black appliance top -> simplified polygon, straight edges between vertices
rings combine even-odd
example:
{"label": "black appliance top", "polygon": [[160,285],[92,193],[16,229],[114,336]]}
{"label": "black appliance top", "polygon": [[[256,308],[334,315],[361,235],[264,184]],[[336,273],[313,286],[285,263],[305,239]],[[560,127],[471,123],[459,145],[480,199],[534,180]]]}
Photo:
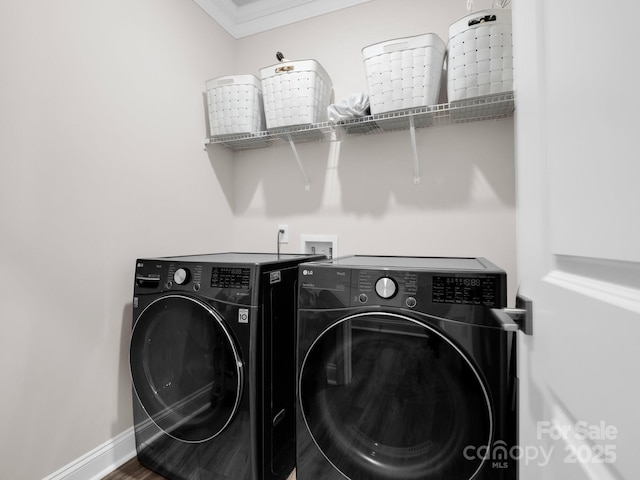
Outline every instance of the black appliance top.
{"label": "black appliance top", "polygon": [[398,256],[379,256],[353,255],[326,261],[321,260],[318,263],[340,267],[352,267],[382,269],[414,269],[432,271],[438,271],[449,270],[475,272],[503,272],[501,269],[486,259],[481,257],[476,258],[458,257],[420,257]]}
{"label": "black appliance top", "polygon": [[293,260],[301,261],[302,260],[316,260],[320,257],[302,254],[253,253],[229,252],[223,253],[201,254],[180,256],[151,258],[154,260],[159,260],[177,262],[186,262],[209,263],[256,265],[276,264]]}

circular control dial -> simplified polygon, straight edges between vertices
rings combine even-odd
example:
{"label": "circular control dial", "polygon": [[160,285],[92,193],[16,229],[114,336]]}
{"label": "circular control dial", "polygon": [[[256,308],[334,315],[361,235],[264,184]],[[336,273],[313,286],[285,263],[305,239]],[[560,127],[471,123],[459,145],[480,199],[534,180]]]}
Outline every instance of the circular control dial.
{"label": "circular control dial", "polygon": [[180,268],[175,271],[173,278],[174,278],[174,282],[179,285],[183,285],[187,283],[190,279],[190,273],[188,269],[184,268]]}
{"label": "circular control dial", "polygon": [[397,285],[395,281],[391,278],[387,277],[383,277],[377,280],[375,287],[376,292],[381,298],[386,299],[392,298],[397,292]]}

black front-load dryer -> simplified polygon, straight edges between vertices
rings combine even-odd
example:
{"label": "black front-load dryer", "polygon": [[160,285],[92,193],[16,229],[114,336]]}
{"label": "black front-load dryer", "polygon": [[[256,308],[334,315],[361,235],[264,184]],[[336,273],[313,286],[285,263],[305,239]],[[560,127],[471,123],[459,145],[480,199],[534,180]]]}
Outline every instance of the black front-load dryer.
{"label": "black front-load dryer", "polygon": [[299,265],[297,449],[297,480],[512,480],[517,478],[517,407],[516,342],[514,324],[502,324],[493,310],[506,306],[506,273],[483,258],[427,258],[354,256]]}
{"label": "black front-load dryer", "polygon": [[299,255],[224,253],[219,254],[143,259],[137,259],[133,303],[133,325],[130,346],[130,364],[133,388],[133,403],[137,456],[141,463],[169,479],[182,480],[272,480],[285,478],[293,470],[295,459],[295,314],[297,266],[301,261],[322,258]]}

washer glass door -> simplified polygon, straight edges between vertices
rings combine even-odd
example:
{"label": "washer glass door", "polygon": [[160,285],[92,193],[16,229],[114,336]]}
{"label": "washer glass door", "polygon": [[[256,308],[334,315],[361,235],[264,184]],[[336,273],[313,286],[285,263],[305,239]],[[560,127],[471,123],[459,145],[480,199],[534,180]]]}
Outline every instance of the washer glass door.
{"label": "washer glass door", "polygon": [[231,334],[222,317],[213,309],[201,301],[181,295],[167,295],[156,300],[146,307],[138,318],[133,328],[130,349],[130,365],[134,390],[141,404],[152,421],[168,435],[186,442],[202,442],[214,437],[223,431],[233,418],[238,408],[242,395],[243,369],[239,351]]}
{"label": "washer glass door", "polygon": [[344,318],[321,333],[309,349],[301,366],[299,382],[300,400],[304,421],[314,441],[327,460],[345,476],[351,480],[431,479],[466,480],[472,478],[481,467],[483,460],[476,452],[485,450],[491,442],[493,425],[489,398],[482,379],[473,364],[454,343],[437,330],[407,317],[389,313],[365,313]]}

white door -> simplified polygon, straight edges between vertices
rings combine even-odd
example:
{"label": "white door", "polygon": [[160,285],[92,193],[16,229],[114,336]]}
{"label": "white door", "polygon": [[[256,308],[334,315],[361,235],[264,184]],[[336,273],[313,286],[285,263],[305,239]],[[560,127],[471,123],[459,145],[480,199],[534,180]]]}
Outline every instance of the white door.
{"label": "white door", "polygon": [[515,0],[513,5],[516,72],[516,151],[518,186],[518,273],[521,293],[533,300],[534,320],[532,337],[521,335],[520,378],[521,398],[520,445],[521,479],[598,479],[640,479],[640,70],[640,2],[597,2],[593,0]]}

